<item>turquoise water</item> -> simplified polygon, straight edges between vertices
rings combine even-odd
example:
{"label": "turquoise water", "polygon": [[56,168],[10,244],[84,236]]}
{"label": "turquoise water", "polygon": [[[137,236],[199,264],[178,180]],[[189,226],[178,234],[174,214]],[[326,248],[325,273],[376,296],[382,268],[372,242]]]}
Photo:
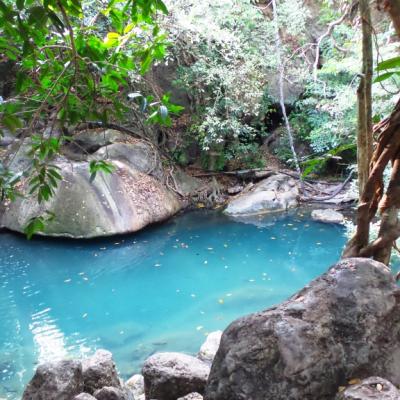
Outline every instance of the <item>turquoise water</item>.
{"label": "turquoise water", "polygon": [[208,332],[224,328],[238,316],[266,308],[285,299],[324,271],[337,260],[345,241],[342,228],[313,222],[300,214],[296,214],[236,222],[216,212],[199,211],[186,214],[138,234],[99,241],[83,242],[39,239],[28,242],[22,237],[6,233],[0,235],[0,398],[17,399],[38,362],[91,353],[97,348],[105,348],[112,351],[122,376],[126,377],[138,371],[143,360],[153,352],[170,350],[196,353]]}

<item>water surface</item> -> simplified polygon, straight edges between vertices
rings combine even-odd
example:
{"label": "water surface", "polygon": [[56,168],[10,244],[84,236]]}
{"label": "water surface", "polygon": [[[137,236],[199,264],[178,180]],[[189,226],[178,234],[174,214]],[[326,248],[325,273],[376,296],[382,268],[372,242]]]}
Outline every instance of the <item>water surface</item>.
{"label": "water surface", "polygon": [[337,260],[345,242],[344,233],[341,227],[313,222],[300,214],[261,218],[243,222],[234,221],[216,212],[199,211],[180,216],[164,224],[134,235],[98,241],[70,241],[37,239],[29,242],[22,237],[7,233],[0,234],[0,398],[18,399],[24,385],[30,378],[38,362],[92,353],[96,348],[105,348],[112,351],[122,376],[126,377],[138,371],[143,360],[155,351],[178,351],[196,353],[208,332],[224,328],[238,316],[266,308],[284,300],[321,273]]}

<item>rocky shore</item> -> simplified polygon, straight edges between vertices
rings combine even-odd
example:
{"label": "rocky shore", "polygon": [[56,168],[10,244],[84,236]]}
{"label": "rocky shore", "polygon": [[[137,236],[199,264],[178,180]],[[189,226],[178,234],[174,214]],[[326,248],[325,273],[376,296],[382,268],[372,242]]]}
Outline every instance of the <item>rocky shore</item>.
{"label": "rocky shore", "polygon": [[264,400],[268,399],[281,400],[373,400],[400,399],[400,393],[397,388],[400,384],[400,291],[389,269],[383,264],[367,259],[348,259],[340,262],[285,302],[272,308],[236,320],[223,332],[211,333],[196,356],[177,353],[155,353],[145,361],[141,373],[132,377],[125,382],[120,379],[110,352],[99,350],[91,357],[83,360],[68,360],[40,365],[24,392],[22,400],[194,400]]}

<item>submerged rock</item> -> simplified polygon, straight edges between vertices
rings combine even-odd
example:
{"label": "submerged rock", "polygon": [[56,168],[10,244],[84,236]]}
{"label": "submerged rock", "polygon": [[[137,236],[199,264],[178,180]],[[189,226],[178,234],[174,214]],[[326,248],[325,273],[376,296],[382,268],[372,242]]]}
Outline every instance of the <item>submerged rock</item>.
{"label": "submerged rock", "polygon": [[70,400],[83,391],[83,382],[82,367],[80,361],[64,360],[63,361],[47,363],[38,366],[36,370],[35,374],[27,386],[23,394],[22,400]]}
{"label": "submerged rock", "polygon": [[328,223],[341,224],[344,222],[344,218],[343,214],[335,210],[331,209],[320,209],[316,210],[313,210],[311,214],[312,219],[319,222]]}
{"label": "submerged rock", "polygon": [[145,391],[146,399],[169,400],[175,400],[180,397],[184,396],[193,392],[203,393],[207,380],[209,374],[210,368],[207,364],[196,358],[185,354],[177,353],[156,353],[147,359],[144,364],[142,371],[144,377]]}
{"label": "submerged rock", "polygon": [[205,362],[211,364],[216,354],[219,347],[222,335],[222,331],[214,331],[216,332],[211,332],[207,337],[205,342],[202,345],[198,354],[198,358]]}
{"label": "submerged rock", "polygon": [[82,361],[82,370],[84,382],[84,391],[91,394],[97,390],[105,386],[109,386],[120,387],[120,383],[115,364],[112,357],[112,354],[108,351],[100,349],[96,351],[92,357],[87,358]]}
{"label": "submerged rock", "polygon": [[312,399],[329,400],[334,398],[338,388],[354,377],[362,379],[375,374],[387,379],[396,385],[400,385],[400,292],[389,269],[385,265],[368,259],[355,258],[343,260],[284,303],[276,307],[241,318],[231,324],[224,332],[219,349],[213,363],[205,394],[205,400],[263,400],[267,399],[282,400]]}
{"label": "submerged rock", "polygon": [[[0,227],[22,232],[32,217],[40,216],[46,210],[53,212],[56,218],[46,223],[44,235],[78,238],[89,238],[135,232],[150,224],[162,221],[172,216],[182,208],[182,204],[175,193],[167,187],[163,178],[163,169],[159,153],[150,145],[141,141],[126,143],[116,143],[100,148],[85,161],[72,161],[61,157],[53,162],[64,179],[55,190],[55,195],[44,205],[39,205],[35,196],[22,197],[6,205],[0,219]],[[108,155],[110,161],[115,167],[115,171],[110,174],[98,173],[94,180],[90,181],[89,162],[94,159],[102,159]],[[25,168],[25,159],[18,156],[15,168]],[[26,183],[21,189],[26,192],[29,190]]]}
{"label": "submerged rock", "polygon": [[350,386],[341,392],[337,395],[336,400],[400,400],[400,391],[391,383],[385,379],[378,377],[371,377],[366,379],[365,379],[359,383]]}
{"label": "submerged rock", "polygon": [[277,174],[263,180],[254,186],[247,192],[242,194],[230,201],[225,211],[226,214],[234,216],[251,215],[260,214],[277,211],[284,211],[290,208],[297,207],[298,205],[299,189],[297,181],[289,176],[282,174]]}

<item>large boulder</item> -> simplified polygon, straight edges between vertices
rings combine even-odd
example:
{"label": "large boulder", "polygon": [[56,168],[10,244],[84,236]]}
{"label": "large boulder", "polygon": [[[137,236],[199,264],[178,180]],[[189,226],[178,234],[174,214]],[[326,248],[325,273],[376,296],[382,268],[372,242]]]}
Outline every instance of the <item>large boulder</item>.
{"label": "large boulder", "polygon": [[47,363],[38,366],[34,376],[25,389],[22,400],[70,400],[83,391],[83,382],[82,367],[80,362],[71,360],[63,360],[63,361]]}
{"label": "large boulder", "polygon": [[82,360],[82,370],[84,382],[84,391],[88,393],[93,394],[98,389],[108,386],[120,387],[120,383],[115,364],[112,357],[112,354],[108,351],[100,349],[91,357]]}
{"label": "large boulder", "polygon": [[[4,211],[0,217],[0,227],[22,232],[32,217],[41,216],[46,209],[54,214],[56,218],[46,223],[44,234],[50,236],[60,236],[76,238],[88,238],[135,232],[150,224],[162,221],[172,216],[182,208],[182,204],[175,193],[168,188],[162,178],[162,164],[159,155],[151,145],[141,141],[130,143],[115,143],[110,145],[107,150],[103,147],[98,150],[85,161],[72,161],[61,157],[52,163],[59,168],[63,179],[56,189],[53,197],[44,204],[39,204],[34,196],[22,197],[11,203],[5,205]],[[95,159],[100,159],[107,154],[111,163],[115,166],[115,171],[110,174],[98,173],[93,182],[90,178],[89,161]],[[17,156],[15,164],[16,169],[25,165],[24,157]],[[26,183],[22,190],[28,191]]]}
{"label": "large boulder", "polygon": [[298,206],[299,191],[299,187],[296,180],[287,175],[281,174],[276,174],[265,179],[255,185],[247,192],[242,194],[230,201],[225,211],[226,214],[234,216],[252,215],[261,214],[278,211],[284,211]]}
{"label": "large boulder", "polygon": [[175,400],[180,397],[184,396],[193,392],[203,393],[206,384],[210,369],[209,365],[194,357],[185,354],[177,353],[156,353],[148,358],[143,365],[142,372],[144,379],[146,399],[169,400]]}
{"label": "large boulder", "polygon": [[106,159],[117,160],[142,173],[153,176],[160,180],[163,178],[163,173],[164,173],[160,157],[158,151],[147,142],[139,141],[132,143],[114,143],[108,146],[103,147],[96,151],[90,158],[100,160]]}
{"label": "large boulder", "polygon": [[398,385],[400,384],[400,292],[390,271],[385,265],[368,259],[354,258],[343,260],[281,305],[242,318],[232,323],[224,332],[219,349],[213,363],[205,395],[205,400],[262,400],[267,399],[282,400],[309,399],[330,400],[334,398],[338,388],[354,378],[362,379],[376,374]]}
{"label": "large boulder", "polygon": [[313,210],[311,214],[312,219],[319,222],[327,223],[340,224],[344,223],[344,218],[343,214],[333,209],[319,209],[317,210]]}
{"label": "large boulder", "polygon": [[198,358],[205,362],[211,364],[216,354],[220,344],[220,342],[222,335],[222,331],[214,331],[216,332],[211,332],[207,337],[205,342],[202,345],[198,354]]}
{"label": "large boulder", "polygon": [[386,380],[379,377],[370,377],[356,384],[354,384],[337,394],[336,400],[400,400],[400,392],[393,384]]}

